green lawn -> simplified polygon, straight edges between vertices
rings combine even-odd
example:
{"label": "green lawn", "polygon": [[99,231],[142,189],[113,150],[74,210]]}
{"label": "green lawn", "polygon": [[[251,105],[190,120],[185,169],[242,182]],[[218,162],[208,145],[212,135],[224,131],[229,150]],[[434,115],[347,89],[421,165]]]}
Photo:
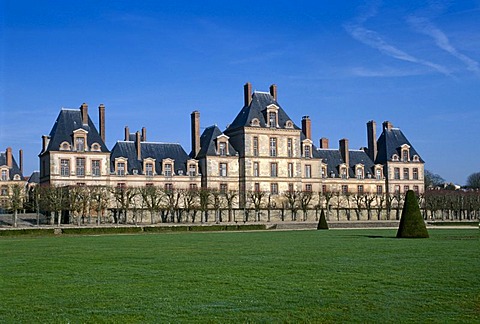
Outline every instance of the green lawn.
{"label": "green lawn", "polygon": [[0,238],[0,323],[62,322],[347,322],[480,322],[480,280],[479,229],[430,229],[430,239],[395,239],[396,230],[366,230],[289,231],[218,233],[184,233],[94,236],[32,237]]}

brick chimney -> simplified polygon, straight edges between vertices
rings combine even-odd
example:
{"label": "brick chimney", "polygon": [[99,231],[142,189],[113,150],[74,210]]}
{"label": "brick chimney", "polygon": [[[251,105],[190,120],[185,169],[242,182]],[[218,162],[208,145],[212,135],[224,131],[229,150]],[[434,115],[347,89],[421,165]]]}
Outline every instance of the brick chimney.
{"label": "brick chimney", "polygon": [[142,127],[142,133],[141,138],[142,142],[146,142],[147,140],[146,128],[144,127]]}
{"label": "brick chimney", "polygon": [[42,138],[42,152],[45,152],[47,149],[49,142],[50,139],[48,135],[43,135]]}
{"label": "brick chimney", "polygon": [[339,147],[342,158],[345,164],[349,167],[349,147],[348,143],[349,143],[348,139],[344,139],[346,138],[339,140]]}
{"label": "brick chimney", "polygon": [[311,140],[311,121],[309,117],[310,116],[303,116],[302,119],[302,131],[306,137],[306,138]]}
{"label": "brick chimney", "polygon": [[252,98],[252,86],[250,82],[247,82],[244,86],[244,100],[245,106],[246,106],[250,105]]}
{"label": "brick chimney", "polygon": [[141,134],[138,130],[136,133],[136,139],[135,144],[136,146],[137,160],[141,161]]}
{"label": "brick chimney", "polygon": [[388,121],[384,121],[382,125],[383,125],[383,129],[384,131],[387,130],[391,130],[393,128],[393,124],[392,123]]}
{"label": "brick chimney", "polygon": [[13,164],[12,149],[13,148],[9,147],[6,150],[6,165],[10,168],[11,168]]}
{"label": "brick chimney", "polygon": [[103,142],[105,143],[106,139],[105,134],[105,106],[102,104],[100,104],[98,108],[99,112],[99,126],[100,136]]}
{"label": "brick chimney", "polygon": [[328,149],[329,147],[329,139],[324,137],[323,136],[320,140],[320,148],[324,149]]}
{"label": "brick chimney", "polygon": [[23,175],[23,151],[21,148],[19,151],[19,165],[20,171]]}
{"label": "brick chimney", "polygon": [[367,123],[367,136],[368,150],[368,154],[371,160],[374,161],[376,160],[377,152],[376,128],[376,122],[372,120],[368,122]]}
{"label": "brick chimney", "polygon": [[273,100],[277,101],[277,86],[276,84],[272,84],[270,87],[270,95],[275,99]]}
{"label": "brick chimney", "polygon": [[130,134],[129,131],[129,127],[127,126],[125,126],[124,139],[124,141],[129,141]]}
{"label": "brick chimney", "polygon": [[82,119],[82,124],[84,125],[88,125],[88,105],[85,103],[83,103],[80,108]]}
{"label": "brick chimney", "polygon": [[192,153],[195,158],[198,153],[199,153],[200,149],[200,112],[196,110],[191,113],[191,137]]}

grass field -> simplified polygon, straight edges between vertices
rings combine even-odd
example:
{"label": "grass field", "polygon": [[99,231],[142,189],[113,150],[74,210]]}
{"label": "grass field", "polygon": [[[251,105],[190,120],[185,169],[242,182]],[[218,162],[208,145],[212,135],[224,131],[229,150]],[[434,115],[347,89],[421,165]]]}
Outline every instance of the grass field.
{"label": "grass field", "polygon": [[335,322],[480,322],[480,280],[479,229],[430,229],[430,239],[395,239],[396,230],[372,229],[366,230],[293,231],[218,233],[187,233],[89,236],[0,238],[0,323],[62,322]]}

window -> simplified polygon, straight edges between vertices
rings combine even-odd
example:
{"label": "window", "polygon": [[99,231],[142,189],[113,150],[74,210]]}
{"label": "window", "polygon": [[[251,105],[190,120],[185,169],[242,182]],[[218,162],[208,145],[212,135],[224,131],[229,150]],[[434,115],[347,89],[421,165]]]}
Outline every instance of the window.
{"label": "window", "polygon": [[287,141],[287,153],[288,157],[293,157],[293,140],[292,138],[288,138]]}
{"label": "window", "polygon": [[399,160],[399,156],[397,154],[393,154],[392,157],[392,161],[398,161]]}
{"label": "window", "polygon": [[343,179],[347,179],[347,169],[346,167],[342,167],[341,170],[341,178]]}
{"label": "window", "polygon": [[321,168],[321,178],[326,178],[327,170],[327,168],[323,166]]}
{"label": "window", "polygon": [[148,187],[154,187],[154,184],[152,183],[146,183],[145,186]]}
{"label": "window", "polygon": [[413,191],[417,194],[419,194],[419,186],[415,185],[414,187],[413,185]]}
{"label": "window", "polygon": [[227,150],[226,143],[224,142],[220,142],[219,145],[218,152],[220,156],[226,156],[227,154]]}
{"label": "window", "polygon": [[85,138],[83,137],[76,137],[75,140],[75,145],[76,151],[81,151],[81,152],[85,151]]}
{"label": "window", "polygon": [[100,151],[100,147],[99,144],[96,143],[92,145],[92,151]]}
{"label": "window", "polygon": [[254,191],[256,192],[260,192],[260,183],[254,183]]}
{"label": "window", "polygon": [[7,196],[8,194],[8,187],[4,185],[3,185],[0,190],[1,192],[0,191],[1,196]]}
{"label": "window", "polygon": [[312,176],[311,169],[311,165],[305,165],[305,177],[307,178],[311,178]]}
{"label": "window", "polygon": [[220,186],[220,192],[222,193],[226,193],[228,190],[228,185],[225,183],[221,183]]}
{"label": "window", "polygon": [[196,168],[195,164],[190,164],[189,167],[189,176],[193,177],[194,176],[196,175]]}
{"label": "window", "polygon": [[164,176],[169,177],[173,176],[172,175],[172,165],[171,163],[168,163],[164,164]]}
{"label": "window", "polygon": [[396,185],[394,189],[394,191],[396,194],[400,193],[400,186],[398,185]]}
{"label": "window", "polygon": [[276,120],[277,116],[276,112],[272,112],[272,111],[268,113],[269,119],[269,127],[276,127],[277,123]]}
{"label": "window", "polygon": [[76,175],[79,176],[85,176],[85,158],[77,158],[76,161]]}
{"label": "window", "polygon": [[310,145],[305,145],[304,148],[304,154],[305,158],[311,158],[311,149]]}
{"label": "window", "polygon": [[377,180],[381,180],[382,178],[382,173],[381,169],[377,168],[375,172],[376,172],[376,178]]}
{"label": "window", "polygon": [[410,188],[407,184],[405,187],[404,185],[404,193],[405,193],[410,190]]}
{"label": "window", "polygon": [[192,190],[197,190],[197,185],[198,184],[192,183],[190,184],[189,185],[189,189]]}
{"label": "window", "polygon": [[357,189],[358,194],[363,194],[364,192],[364,187],[363,185],[359,185],[358,184]]}
{"label": "window", "polygon": [[173,184],[171,183],[167,183],[164,185],[164,189],[167,191],[172,191],[173,189]]}
{"label": "window", "polygon": [[310,192],[312,191],[312,184],[306,184],[305,187],[305,191]]}
{"label": "window", "polygon": [[227,163],[220,163],[219,166],[219,175],[222,177],[227,177]]}
{"label": "window", "polygon": [[419,162],[419,156],[418,155],[414,155],[413,157],[413,161],[418,162]]}
{"label": "window", "polygon": [[255,156],[255,157],[259,155],[259,144],[258,137],[254,136],[256,137],[253,137],[253,156]]}
{"label": "window", "polygon": [[356,171],[356,175],[357,179],[359,179],[360,180],[364,178],[364,173],[362,168],[357,168]]}
{"label": "window", "polygon": [[271,173],[271,177],[277,177],[278,175],[278,164],[276,163],[271,163],[271,169],[270,167]]}
{"label": "window", "polygon": [[400,168],[394,168],[394,179],[399,180],[400,178]]}
{"label": "window", "polygon": [[117,175],[121,176],[125,176],[125,164],[124,162],[120,162],[118,163],[117,164]]}
{"label": "window", "polygon": [[253,165],[253,176],[255,177],[259,177],[259,162],[254,162]]}
{"label": "window", "polygon": [[92,176],[97,177],[101,175],[100,168],[100,160],[92,160],[91,169]]}
{"label": "window", "polygon": [[126,184],[124,183],[117,183],[117,189],[118,189],[122,190],[126,188]]}
{"label": "window", "polygon": [[271,183],[271,191],[270,189],[271,194],[278,194],[278,184],[276,183]]}
{"label": "window", "polygon": [[342,185],[341,190],[342,188],[342,193],[344,194],[348,193],[348,185]]}
{"label": "window", "polygon": [[288,190],[289,192],[293,192],[294,190],[294,184],[293,183],[289,183],[288,186]]}
{"label": "window", "polygon": [[383,186],[381,185],[377,185],[377,189],[376,191],[378,195],[383,194]]}
{"label": "window", "polygon": [[402,161],[404,162],[408,162],[409,158],[409,151],[407,149],[403,149],[405,150],[402,150]]}
{"label": "window", "polygon": [[277,138],[270,138],[270,156],[272,157],[276,157],[277,155]]}
{"label": "window", "polygon": [[288,177],[292,178],[294,175],[294,164],[292,163],[288,163]]}
{"label": "window", "polygon": [[150,177],[153,176],[153,167],[154,167],[153,163],[146,163],[145,166],[145,175]]}
{"label": "window", "polygon": [[419,179],[418,174],[418,168],[413,168],[413,178],[414,180],[418,180]]}
{"label": "window", "polygon": [[7,170],[2,170],[1,173],[1,180],[3,181],[7,181]]}
{"label": "window", "polygon": [[409,180],[409,170],[408,168],[404,168],[403,171],[403,179],[405,180]]}
{"label": "window", "polygon": [[326,193],[327,191],[327,185],[322,185],[322,193]]}

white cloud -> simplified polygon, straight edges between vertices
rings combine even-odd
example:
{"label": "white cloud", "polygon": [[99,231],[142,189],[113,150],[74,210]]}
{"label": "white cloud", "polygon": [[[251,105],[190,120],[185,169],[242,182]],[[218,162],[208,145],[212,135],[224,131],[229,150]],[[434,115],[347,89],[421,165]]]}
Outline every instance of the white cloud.
{"label": "white cloud", "polygon": [[445,51],[455,57],[461,61],[466,65],[468,70],[472,71],[480,75],[480,66],[478,62],[465,55],[461,53],[450,43],[449,39],[444,32],[437,27],[426,18],[413,16],[411,16],[406,19],[412,27],[417,31],[426,35],[430,37],[434,40],[436,45],[441,49]]}

